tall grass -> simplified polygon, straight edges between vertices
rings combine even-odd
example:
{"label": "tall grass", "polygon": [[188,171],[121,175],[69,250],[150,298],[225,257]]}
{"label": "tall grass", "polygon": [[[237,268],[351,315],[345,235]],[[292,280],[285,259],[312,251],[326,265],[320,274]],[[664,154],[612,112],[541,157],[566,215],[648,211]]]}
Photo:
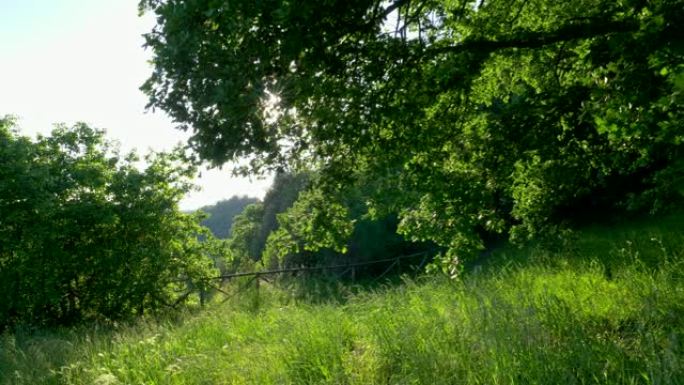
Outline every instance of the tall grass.
{"label": "tall grass", "polygon": [[425,277],[353,295],[337,288],[328,303],[262,284],[257,303],[252,292],[222,304],[216,302],[203,311],[185,314],[178,320],[150,320],[111,329],[86,328],[60,331],[4,334],[0,341],[0,384],[476,384],[684,384],[684,239],[681,215],[658,221],[625,225],[618,229],[590,228],[579,233],[559,251],[552,252],[537,248],[498,250],[487,265],[455,282],[439,277]]}

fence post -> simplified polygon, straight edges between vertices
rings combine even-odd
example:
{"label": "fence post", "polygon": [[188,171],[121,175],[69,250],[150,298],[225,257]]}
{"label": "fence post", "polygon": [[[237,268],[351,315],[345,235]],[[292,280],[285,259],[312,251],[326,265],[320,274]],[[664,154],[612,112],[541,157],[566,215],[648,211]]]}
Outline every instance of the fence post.
{"label": "fence post", "polygon": [[255,292],[254,307],[256,311],[259,307],[260,303],[259,293],[260,283],[260,274],[256,272],[255,277]]}

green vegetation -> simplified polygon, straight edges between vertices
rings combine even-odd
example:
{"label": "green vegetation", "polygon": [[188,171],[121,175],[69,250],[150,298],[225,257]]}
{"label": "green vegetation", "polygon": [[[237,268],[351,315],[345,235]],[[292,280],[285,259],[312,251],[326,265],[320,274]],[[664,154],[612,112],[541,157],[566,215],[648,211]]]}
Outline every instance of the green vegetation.
{"label": "green vegetation", "polygon": [[201,224],[211,230],[214,236],[220,239],[224,239],[229,237],[233,223],[234,217],[242,212],[247,205],[255,203],[259,200],[255,198],[243,196],[243,197],[234,196],[229,199],[223,200],[211,205],[202,207],[198,209],[210,216],[202,220]]}
{"label": "green vegetation", "polygon": [[273,183],[262,202],[258,202],[248,206],[233,220],[235,224],[229,242],[234,262],[249,266],[256,262],[261,260],[267,239],[271,233],[277,230],[279,226],[277,216],[290,208],[300,193],[309,184],[309,178],[307,174],[299,174],[279,173],[275,175]]}
{"label": "green vegetation", "polygon": [[401,285],[356,292],[353,287],[337,287],[341,300],[321,301],[322,297],[292,293],[280,288],[262,286],[258,308],[252,291],[223,304],[216,302],[201,312],[190,312],[172,319],[146,320],[112,329],[92,327],[55,331],[5,333],[0,342],[0,384],[114,384],[121,383],[172,384],[541,384],[683,384],[684,380],[684,251],[683,216],[675,215],[650,221],[586,229],[556,244],[558,250],[550,251],[539,246],[521,249],[505,246],[456,281],[436,276],[404,281]]}
{"label": "green vegetation", "polygon": [[[176,305],[184,300],[182,293],[205,287],[204,277],[215,274],[210,256],[216,254],[215,245],[206,230],[199,225],[200,216],[180,213],[177,203],[192,186],[190,181],[195,169],[183,161],[182,152],[150,154],[145,159],[147,165],[143,170],[136,165],[141,160],[134,154],[120,155],[102,133],[81,123],[71,127],[60,125],[49,135],[32,140],[19,134],[11,118],[0,119],[0,292],[4,298],[0,302],[0,329],[17,324],[45,325],[72,324],[90,320],[111,320],[124,319]],[[206,238],[205,242],[198,241],[201,236]]]}
{"label": "green vegetation", "polygon": [[141,10],[155,14],[157,24],[145,39],[153,52],[154,71],[143,87],[151,107],[162,109],[193,134],[190,146],[203,159],[217,164],[249,158],[242,171],[284,170],[316,171],[320,176],[291,213],[296,216],[289,235],[281,233],[279,250],[339,246],[350,233],[349,196],[363,191],[364,212],[375,218],[390,214],[399,217],[399,232],[414,241],[431,241],[449,250],[441,258],[443,271],[457,269],[459,263],[478,254],[489,238],[501,236],[520,242],[540,236],[553,236],[578,216],[617,209],[660,211],[681,203],[684,196],[684,44],[684,0],[328,0],[202,1],[140,0]]}
{"label": "green vegetation", "polygon": [[[152,54],[153,73],[142,87],[152,108],[160,108],[192,136],[186,148],[146,157],[144,169],[135,154],[120,156],[99,132],[81,123],[32,140],[19,135],[11,118],[0,119],[0,294],[0,380],[6,384],[226,383],[289,384],[684,384],[684,234],[684,39],[684,0],[211,0],[140,0],[140,11],[153,13],[157,24],[145,37]],[[310,275],[250,287],[247,280],[209,291],[217,266],[222,272],[367,261],[428,249],[438,254],[424,277],[395,279],[383,287],[345,284]],[[223,213],[205,221],[230,238],[217,240],[199,224],[203,215],[180,213],[177,201],[190,190],[195,167],[205,160],[218,167],[229,161],[237,173],[273,172],[277,178],[263,202],[235,199],[210,208]],[[616,222],[648,213],[652,217],[628,224]],[[587,226],[608,217],[613,224]]]}
{"label": "green vegetation", "polygon": [[[406,241],[396,231],[398,220],[390,215],[380,218],[370,218],[364,215],[362,193],[348,194],[344,206],[337,205],[337,216],[331,216],[332,211],[330,205],[319,192],[307,189],[318,175],[312,172],[295,174],[287,173],[276,174],[272,185],[263,200],[246,206],[242,212],[234,217],[229,239],[224,244],[230,263],[221,270],[225,272],[246,271],[265,268],[270,269],[298,266],[318,266],[346,264],[383,259],[390,255],[394,256],[405,255],[428,249],[434,245]],[[339,221],[344,234],[328,232],[326,240],[321,238],[322,231],[312,238],[310,229],[330,229],[326,224]]]}

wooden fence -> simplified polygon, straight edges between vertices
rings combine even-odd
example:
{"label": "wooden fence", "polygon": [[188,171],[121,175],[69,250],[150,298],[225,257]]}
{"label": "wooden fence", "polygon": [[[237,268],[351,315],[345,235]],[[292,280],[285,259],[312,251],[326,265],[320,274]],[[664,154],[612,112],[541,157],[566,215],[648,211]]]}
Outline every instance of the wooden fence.
{"label": "wooden fence", "polygon": [[[406,260],[415,259],[422,256],[422,260],[417,266],[418,270],[422,269],[427,261],[429,256],[437,250],[432,249],[416,253],[390,258],[353,263],[322,266],[305,266],[280,269],[249,272],[240,272],[222,275],[209,278],[212,281],[221,281],[219,285],[213,286],[212,284],[212,289],[227,296],[226,301],[241,292],[253,283],[258,294],[260,284],[260,280],[264,280],[268,277],[290,273],[295,274],[302,272],[334,270],[342,270],[337,276],[339,278],[349,273],[352,281],[356,279],[357,268],[365,266],[384,264],[389,264],[380,275],[374,278],[375,281],[380,280],[395,268],[401,271],[401,261]],[[242,285],[233,293],[228,293],[222,289],[221,284],[238,277],[253,277]],[[204,304],[204,295],[200,292],[200,302]]]}

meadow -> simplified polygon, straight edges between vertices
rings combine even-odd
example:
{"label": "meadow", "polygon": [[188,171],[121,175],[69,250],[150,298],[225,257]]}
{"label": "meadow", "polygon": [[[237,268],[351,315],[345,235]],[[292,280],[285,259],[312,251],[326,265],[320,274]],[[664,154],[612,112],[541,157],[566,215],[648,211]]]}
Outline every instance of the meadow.
{"label": "meadow", "polygon": [[181,315],[141,320],[136,323],[47,330],[16,329],[0,336],[0,384],[684,384],[684,236],[684,216],[674,214],[667,217],[583,228],[557,242],[554,248],[533,245],[523,248],[504,246],[455,281],[441,276],[419,276],[368,288],[338,284],[298,286],[262,286],[258,293],[245,291],[227,301],[221,295],[203,309],[190,309]]}

